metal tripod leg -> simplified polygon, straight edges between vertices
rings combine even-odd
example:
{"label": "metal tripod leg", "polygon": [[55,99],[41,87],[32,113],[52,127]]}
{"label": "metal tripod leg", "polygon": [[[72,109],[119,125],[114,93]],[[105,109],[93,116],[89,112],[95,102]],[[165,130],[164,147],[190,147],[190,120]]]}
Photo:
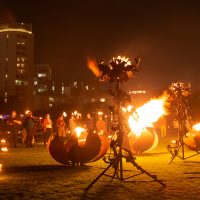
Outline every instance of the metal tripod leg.
{"label": "metal tripod leg", "polygon": [[[99,177],[100,179],[102,175],[103,176],[108,169],[113,165],[118,162],[119,162],[119,157],[118,157],[112,161],[98,176],[88,185],[89,186],[85,188],[86,192],[91,186],[92,188],[93,183],[94,185],[96,181],[98,181]],[[116,172],[115,172],[113,176],[114,176]]]}
{"label": "metal tripod leg", "polygon": [[141,171],[141,173],[144,173],[150,177],[154,180],[159,183],[163,186],[166,187],[166,185],[159,180],[158,180],[156,175],[153,175],[148,172],[145,170],[135,162],[135,160],[128,158],[127,158],[123,156],[126,160],[134,165],[137,169]]}

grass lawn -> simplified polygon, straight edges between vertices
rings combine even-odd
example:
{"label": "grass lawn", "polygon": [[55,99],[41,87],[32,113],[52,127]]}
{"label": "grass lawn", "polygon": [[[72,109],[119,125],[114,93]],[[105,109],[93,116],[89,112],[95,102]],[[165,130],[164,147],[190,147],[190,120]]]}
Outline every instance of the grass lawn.
{"label": "grass lawn", "polygon": [[[126,183],[115,180],[111,180],[111,178],[104,176],[85,194],[84,189],[107,165],[101,160],[93,163],[89,163],[85,166],[81,168],[74,168],[61,165],[52,159],[47,150],[39,142],[32,148],[27,148],[20,146],[17,148],[10,148],[8,153],[0,152],[0,162],[3,166],[0,175],[0,199],[85,199],[116,199],[140,199],[138,200],[149,199],[155,200],[172,199],[185,199],[200,200],[200,154],[184,161],[176,157],[170,166],[168,163],[171,155],[167,151],[166,146],[171,138],[161,139],[157,148],[153,151],[147,154],[141,156],[137,156],[136,161],[139,165],[152,174],[157,175],[158,179],[162,180],[166,185],[166,189],[156,182],[151,180],[147,175],[143,174],[134,179],[136,181]],[[124,175],[128,176],[136,173],[136,168],[129,163],[124,162]],[[112,168],[108,171],[112,174]],[[186,153],[194,153],[188,151]]]}

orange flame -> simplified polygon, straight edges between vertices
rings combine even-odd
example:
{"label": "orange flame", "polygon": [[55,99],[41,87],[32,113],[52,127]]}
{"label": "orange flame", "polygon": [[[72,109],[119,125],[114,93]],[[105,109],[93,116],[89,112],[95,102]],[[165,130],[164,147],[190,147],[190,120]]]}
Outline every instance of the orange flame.
{"label": "orange flame", "polygon": [[77,137],[79,138],[82,133],[85,132],[85,129],[81,127],[76,127],[74,130],[76,134]]}
{"label": "orange flame", "polygon": [[194,125],[193,126],[192,128],[196,131],[200,131],[200,123],[198,123]]}
{"label": "orange flame", "polygon": [[157,99],[153,99],[146,103],[142,106],[136,109],[130,116],[128,120],[129,126],[131,130],[136,136],[140,136],[141,133],[143,129],[144,129],[147,127],[152,127],[155,122],[163,115],[166,115],[167,113],[165,109],[167,98],[167,96],[163,96]]}
{"label": "orange flame", "polygon": [[3,152],[8,152],[8,148],[6,147],[2,147],[1,150]]}
{"label": "orange flame", "polygon": [[96,77],[100,77],[101,75],[101,74],[97,65],[97,64],[96,60],[89,58],[87,61],[87,65],[88,67],[93,73]]}

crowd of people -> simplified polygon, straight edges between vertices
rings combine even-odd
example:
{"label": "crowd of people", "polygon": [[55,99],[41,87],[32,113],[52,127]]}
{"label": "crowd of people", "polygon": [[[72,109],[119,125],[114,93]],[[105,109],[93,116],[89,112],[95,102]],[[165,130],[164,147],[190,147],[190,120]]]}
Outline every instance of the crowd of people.
{"label": "crowd of people", "polygon": [[[103,115],[98,115],[93,118],[89,112],[84,118],[79,112],[74,112],[69,115],[71,116],[67,117],[62,113],[53,121],[49,113],[45,114],[44,118],[41,118],[39,125],[41,128],[41,133],[43,140],[44,146],[47,146],[48,140],[52,137],[59,136],[61,140],[67,140],[72,136],[76,134],[76,127],[80,127],[84,129],[88,133],[107,134],[107,122],[103,119]],[[17,147],[19,130],[21,134],[22,143],[27,147],[33,147],[33,143],[37,135],[38,122],[36,122],[36,118],[31,111],[26,112],[25,116],[22,118],[17,115],[16,111],[12,111],[11,115],[7,118],[7,125],[11,136],[10,141],[12,147]]]}

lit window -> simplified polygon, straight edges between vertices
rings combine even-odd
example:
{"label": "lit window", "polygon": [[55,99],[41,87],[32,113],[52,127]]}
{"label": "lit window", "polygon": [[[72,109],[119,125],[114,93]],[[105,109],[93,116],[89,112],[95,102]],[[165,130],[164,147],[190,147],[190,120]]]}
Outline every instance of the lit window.
{"label": "lit window", "polygon": [[9,39],[9,35],[7,33],[6,38]]}
{"label": "lit window", "polygon": [[20,67],[20,65],[21,64],[17,63],[17,67]]}
{"label": "lit window", "polygon": [[15,79],[15,84],[18,85],[28,85],[28,81],[16,80]]}
{"label": "lit window", "polygon": [[46,77],[46,74],[44,73],[40,73],[39,72],[38,77]]}
{"label": "lit window", "polygon": [[22,62],[21,67],[25,67],[25,63],[24,65]]}
{"label": "lit window", "polygon": [[5,61],[6,59],[6,62],[8,62],[8,58],[6,57]]}
{"label": "lit window", "polygon": [[19,63],[21,59],[18,57],[17,60]]}
{"label": "lit window", "polygon": [[95,99],[93,98],[92,97],[91,102],[95,102]]}
{"label": "lit window", "polygon": [[7,98],[6,99],[5,97],[4,102],[7,103]]}
{"label": "lit window", "polygon": [[8,75],[6,73],[5,76],[6,80],[8,77]]}
{"label": "lit window", "polygon": [[86,90],[89,90],[89,86],[86,86]]}

